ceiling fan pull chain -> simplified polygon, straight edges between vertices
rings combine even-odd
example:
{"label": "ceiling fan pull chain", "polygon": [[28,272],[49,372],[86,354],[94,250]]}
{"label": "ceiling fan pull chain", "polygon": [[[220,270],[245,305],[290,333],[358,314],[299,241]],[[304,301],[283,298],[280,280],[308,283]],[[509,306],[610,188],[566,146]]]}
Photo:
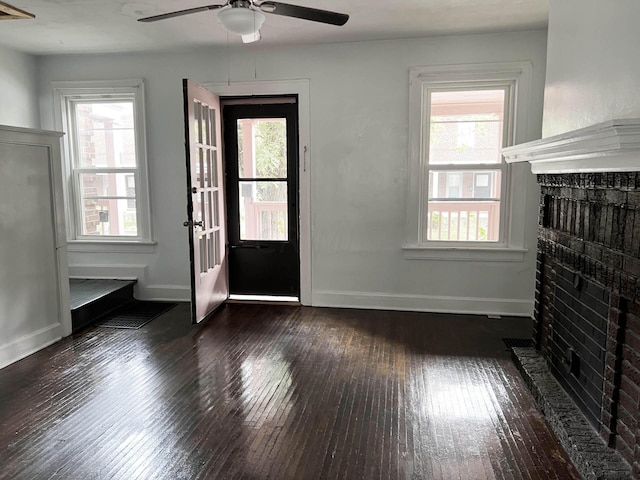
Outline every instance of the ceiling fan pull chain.
{"label": "ceiling fan pull chain", "polygon": [[228,82],[228,86],[230,86],[230,59],[229,38],[229,33],[227,30],[226,35],[226,48],[227,66]]}
{"label": "ceiling fan pull chain", "polygon": [[254,49],[253,53],[254,59],[254,79],[258,80],[257,79],[257,57],[255,49]]}

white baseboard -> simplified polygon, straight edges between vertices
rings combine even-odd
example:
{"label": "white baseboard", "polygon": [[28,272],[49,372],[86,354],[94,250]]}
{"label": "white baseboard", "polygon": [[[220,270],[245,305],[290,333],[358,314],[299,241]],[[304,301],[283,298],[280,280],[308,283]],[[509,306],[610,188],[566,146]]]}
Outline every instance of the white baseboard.
{"label": "white baseboard", "polygon": [[138,300],[153,301],[167,301],[186,302],[190,301],[191,295],[190,287],[179,285],[149,285],[138,289],[136,297]]}
{"label": "white baseboard", "polygon": [[61,339],[61,333],[60,323],[56,323],[52,324],[11,341],[11,342],[0,346],[0,369],[30,355],[56,342]]}
{"label": "white baseboard", "polygon": [[312,293],[312,306],[327,307],[373,309],[384,310],[413,311],[486,315],[497,315],[530,317],[533,310],[533,300],[523,299],[482,298],[474,297],[454,297],[381,293],[375,292],[358,292],[319,290]]}

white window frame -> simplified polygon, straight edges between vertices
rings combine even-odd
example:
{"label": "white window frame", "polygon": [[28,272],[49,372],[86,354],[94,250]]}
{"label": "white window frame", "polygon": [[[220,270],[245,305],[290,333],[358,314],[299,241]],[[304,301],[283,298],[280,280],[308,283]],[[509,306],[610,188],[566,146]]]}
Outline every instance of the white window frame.
{"label": "white window frame", "polygon": [[408,174],[408,188],[405,242],[403,249],[404,257],[408,259],[487,261],[523,261],[527,250],[524,246],[525,221],[523,213],[526,206],[526,172],[514,169],[508,164],[494,166],[498,169],[502,168],[504,177],[501,201],[500,238],[498,242],[431,241],[426,238],[423,226],[426,208],[429,168],[425,151],[428,147],[428,135],[430,112],[428,99],[431,91],[482,88],[506,88],[510,98],[504,99],[511,107],[505,109],[511,118],[504,118],[504,129],[510,129],[504,132],[506,146],[527,141],[527,128],[532,76],[532,66],[530,62],[506,62],[501,63],[427,66],[414,67],[410,69]]}
{"label": "white window frame", "polygon": [[[65,178],[64,188],[65,206],[67,221],[67,237],[70,251],[107,251],[138,252],[140,247],[148,247],[153,245],[148,180],[144,95],[144,81],[139,79],[108,81],[61,81],[53,82],[55,126],[66,134],[63,143],[63,166]],[[136,146],[136,168],[118,170],[135,176],[137,236],[99,236],[82,234],[82,216],[77,188],[78,174],[84,169],[74,167],[74,158],[76,151],[74,120],[72,116],[74,103],[79,102],[113,100],[133,101],[134,109],[134,123]]]}

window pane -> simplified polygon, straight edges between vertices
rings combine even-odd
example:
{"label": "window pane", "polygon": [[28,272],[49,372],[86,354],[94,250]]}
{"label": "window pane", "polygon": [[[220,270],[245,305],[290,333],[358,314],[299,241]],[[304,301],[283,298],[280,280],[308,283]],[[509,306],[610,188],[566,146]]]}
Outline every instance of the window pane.
{"label": "window pane", "polygon": [[501,149],[503,145],[503,125],[505,90],[493,90],[435,91],[430,94],[431,101],[428,162],[433,165],[489,164],[502,162]]}
{"label": "window pane", "polygon": [[130,208],[131,203],[126,199],[85,199],[82,203],[82,235],[110,236],[137,236],[137,222],[135,204]]}
{"label": "window pane", "polygon": [[428,205],[428,211],[424,227],[426,239],[436,241],[472,241],[495,242],[499,240],[500,201],[445,201],[429,200]]}
{"label": "window pane", "polygon": [[431,170],[429,173],[429,184],[428,188],[429,200],[468,199],[488,199],[499,200],[501,196],[501,183],[502,171],[497,169],[493,170]]}
{"label": "window pane", "polygon": [[241,119],[237,120],[238,138],[238,169],[240,178],[287,178],[287,164],[286,119]]}
{"label": "window pane", "polygon": [[429,198],[427,204],[427,215],[424,234],[428,240],[441,241],[478,241],[495,242],[499,240],[501,183],[502,171],[492,170],[431,171],[429,175]]}
{"label": "window pane", "polygon": [[239,187],[240,240],[288,240],[287,192],[287,181],[270,182],[264,181],[256,182],[240,182]]}
{"label": "window pane", "polygon": [[135,175],[132,173],[108,173],[98,172],[94,173],[79,173],[80,191],[82,198],[108,197],[131,197],[135,198],[136,194],[135,181]]}
{"label": "window pane", "polygon": [[75,103],[75,111],[77,151],[76,165],[83,168],[98,167],[116,168],[121,167],[135,167],[137,163],[136,158],[133,101],[127,102],[113,102]]}

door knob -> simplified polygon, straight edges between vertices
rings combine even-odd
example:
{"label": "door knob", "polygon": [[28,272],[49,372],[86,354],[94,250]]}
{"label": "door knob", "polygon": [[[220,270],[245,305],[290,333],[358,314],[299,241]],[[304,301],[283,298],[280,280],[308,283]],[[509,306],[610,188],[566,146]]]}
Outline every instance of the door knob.
{"label": "door knob", "polygon": [[194,187],[191,188],[191,192],[192,194],[196,194],[198,192],[198,188],[194,186]]}

